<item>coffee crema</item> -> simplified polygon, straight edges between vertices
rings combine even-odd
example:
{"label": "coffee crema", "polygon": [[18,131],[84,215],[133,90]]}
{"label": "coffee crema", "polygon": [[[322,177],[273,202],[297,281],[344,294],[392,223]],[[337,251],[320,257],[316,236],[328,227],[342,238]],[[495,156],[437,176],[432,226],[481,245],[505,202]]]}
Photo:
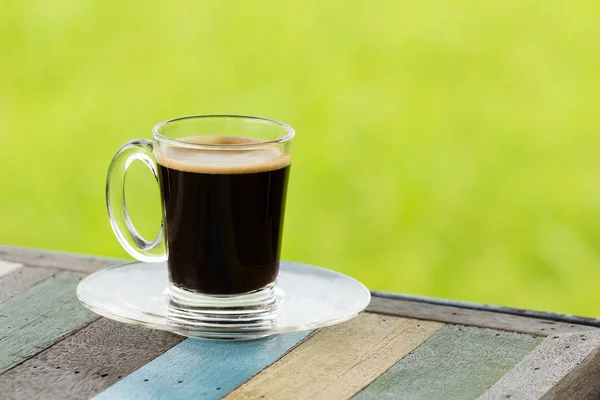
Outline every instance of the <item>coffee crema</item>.
{"label": "coffee crema", "polygon": [[213,174],[237,174],[263,172],[284,168],[291,163],[291,154],[283,154],[278,148],[234,149],[219,150],[217,146],[234,146],[255,145],[260,142],[247,138],[223,136],[201,136],[181,139],[179,140],[192,145],[197,144],[216,147],[213,149],[202,149],[166,146],[160,150],[156,156],[158,164],[168,168],[189,172]]}
{"label": "coffee crema", "polygon": [[[285,202],[291,157],[275,148],[257,148],[243,147],[257,142],[244,138],[209,136],[182,139],[187,143],[215,146],[215,150],[163,146],[156,156],[163,196],[163,207],[165,215],[165,233],[168,251],[168,263],[171,282],[178,287],[203,293],[220,295],[248,293],[274,283],[278,272]],[[218,149],[218,146],[240,145],[241,149]]]}

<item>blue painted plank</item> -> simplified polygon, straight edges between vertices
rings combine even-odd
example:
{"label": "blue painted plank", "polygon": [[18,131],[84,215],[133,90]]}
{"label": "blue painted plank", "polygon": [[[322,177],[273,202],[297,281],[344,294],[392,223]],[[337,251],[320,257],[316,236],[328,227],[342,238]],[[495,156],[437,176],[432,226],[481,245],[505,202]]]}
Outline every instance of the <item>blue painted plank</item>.
{"label": "blue painted plank", "polygon": [[58,339],[68,334],[92,321],[97,317],[80,305],[76,297],[75,290],[81,277],[68,273],[61,273],[56,276],[48,279],[17,296],[0,305],[0,374],[6,370],[50,346]]}
{"label": "blue painted plank", "polygon": [[98,395],[94,400],[133,399],[219,399],[271,364],[309,335],[310,332],[299,332],[273,336],[258,340],[234,342],[225,342],[188,339],[179,344]]}

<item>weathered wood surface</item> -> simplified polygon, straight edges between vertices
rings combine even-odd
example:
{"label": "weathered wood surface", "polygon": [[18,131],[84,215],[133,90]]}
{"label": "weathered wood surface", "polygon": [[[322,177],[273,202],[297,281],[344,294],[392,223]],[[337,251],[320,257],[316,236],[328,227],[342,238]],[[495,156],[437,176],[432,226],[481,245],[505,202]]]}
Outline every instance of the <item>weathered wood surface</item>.
{"label": "weathered wood surface", "polygon": [[126,260],[76,254],[34,249],[0,245],[0,260],[21,263],[26,265],[53,268],[84,273],[90,273],[109,266],[125,263],[131,261]]}
{"label": "weathered wood surface", "polygon": [[0,258],[0,277],[3,275],[7,274],[20,268],[23,266],[21,263],[16,263],[4,261],[3,262]]}
{"label": "weathered wood surface", "polygon": [[591,351],[585,359],[565,376],[543,396],[544,400],[579,399],[584,400],[595,400],[600,399],[600,349],[596,348],[595,350]]}
{"label": "weathered wood surface", "polygon": [[[578,365],[589,359],[589,357],[595,358],[595,369],[598,365],[598,353],[600,346],[600,333],[596,331],[549,336],[524,359],[483,394],[479,399],[484,400],[511,398],[516,399],[539,399],[550,393],[554,385],[569,376],[569,372],[574,372]],[[600,392],[596,391],[591,398],[600,399]],[[594,386],[598,388],[597,377],[587,377],[595,380]],[[571,387],[570,390],[577,390],[578,388]]]}
{"label": "weathered wood surface", "polygon": [[307,337],[310,332],[295,332],[252,341],[222,342],[187,339],[137,371],[94,398],[97,400],[122,399],[218,399],[232,390],[275,361]]}
{"label": "weathered wood surface", "polygon": [[17,295],[22,293],[48,278],[58,273],[59,270],[51,268],[36,268],[17,264],[21,266],[11,270],[0,277],[0,304],[3,303]]}
{"label": "weathered wood surface", "polygon": [[384,400],[417,399],[473,399],[480,395],[507,372],[541,342],[543,338],[523,334],[471,327],[447,325],[439,331],[422,345],[405,357],[352,399],[361,400],[380,399]]}
{"label": "weathered wood surface", "polygon": [[26,292],[11,299],[0,305],[0,373],[34,355],[63,337],[84,326],[98,317],[85,309],[81,306],[74,295],[74,291],[80,277],[67,273],[62,273],[35,286]]}
{"label": "weathered wood surface", "polygon": [[600,330],[600,329],[584,325],[567,323],[488,311],[422,303],[412,301],[373,297],[367,309],[369,312],[438,321],[453,324],[458,324],[503,330],[544,336],[562,333],[578,332],[586,330]]}
{"label": "weathered wood surface", "polygon": [[438,331],[444,325],[437,323],[364,313],[345,323],[320,330],[302,344],[226,397],[230,399],[310,399],[314,398],[327,399],[346,399],[355,394]]}
{"label": "weathered wood surface", "polygon": [[126,325],[103,318],[96,321],[0,376],[0,398],[16,399],[88,399],[95,395],[154,359],[185,338],[165,332]]}
{"label": "weathered wood surface", "polygon": [[[375,295],[367,313],[344,324],[319,330],[310,338],[280,358],[287,350],[262,365],[246,371],[241,380],[231,380],[240,373],[230,359],[231,369],[219,367],[223,352],[205,352],[197,346],[211,347],[216,343],[187,340],[162,332],[124,325],[94,316],[78,305],[75,295],[75,287],[80,276],[63,270],[87,273],[126,261],[112,259],[0,246],[0,398],[88,398],[98,393],[101,399],[128,398],[139,392],[150,398],[172,393],[183,398],[205,394],[207,398],[217,398],[230,391],[228,398],[347,398],[352,396],[368,398],[376,388],[384,399],[392,391],[399,398],[420,381],[424,393],[434,394],[434,388],[448,382],[443,398],[453,398],[460,381],[466,389],[460,394],[468,397],[485,386],[489,387],[481,398],[531,398],[560,399],[565,398],[600,399],[600,329],[593,327],[598,320],[508,309],[489,306],[469,305],[405,296],[381,298]],[[505,342],[485,353],[485,345],[472,338],[471,330],[485,338],[485,332],[493,332],[489,344],[502,337],[531,337],[509,332],[513,331],[548,337],[493,385],[489,381],[511,362],[515,362],[522,342]],[[472,328],[455,327],[456,337],[448,334],[452,327],[442,328],[445,323],[468,325]],[[162,392],[150,382],[164,382],[165,388]],[[398,320],[407,321],[401,328],[394,326]],[[176,378],[180,371],[185,371],[185,380]],[[237,352],[231,352],[230,358],[238,362]],[[389,379],[398,370],[402,371],[399,378]],[[444,336],[444,340],[436,345],[435,339]],[[434,352],[443,356],[435,362]],[[416,325],[429,331],[416,330]],[[181,359],[186,366],[179,369]],[[140,374],[152,374],[143,379]]]}

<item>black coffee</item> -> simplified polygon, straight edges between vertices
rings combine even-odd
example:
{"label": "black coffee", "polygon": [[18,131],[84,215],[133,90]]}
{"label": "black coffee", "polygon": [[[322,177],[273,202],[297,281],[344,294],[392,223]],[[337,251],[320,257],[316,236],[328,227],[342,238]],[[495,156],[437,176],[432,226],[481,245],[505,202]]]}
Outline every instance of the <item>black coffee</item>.
{"label": "black coffee", "polygon": [[[273,149],[248,151],[201,151],[170,148],[166,153],[157,155],[165,216],[165,230],[168,253],[168,263],[171,282],[179,287],[207,294],[239,294],[259,289],[275,281],[278,273],[285,200],[291,158]],[[223,144],[236,143],[236,138],[223,138]],[[247,139],[239,139],[241,143],[247,143]],[[192,138],[199,143],[201,138]]]}

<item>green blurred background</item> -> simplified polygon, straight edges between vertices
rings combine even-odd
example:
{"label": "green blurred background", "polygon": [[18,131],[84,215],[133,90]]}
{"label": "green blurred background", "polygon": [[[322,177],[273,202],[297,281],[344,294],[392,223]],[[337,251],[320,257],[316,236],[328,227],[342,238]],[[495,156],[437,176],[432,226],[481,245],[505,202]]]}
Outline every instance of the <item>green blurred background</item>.
{"label": "green blurred background", "polygon": [[[521,307],[600,316],[600,1],[473,0],[375,1],[196,1],[3,0],[0,10],[0,243],[119,257],[126,257],[113,235],[105,212],[104,183],[108,163],[119,145],[134,137],[150,138],[153,124],[177,116],[205,113],[237,113],[281,119],[296,128],[297,134],[285,229],[283,257],[343,271],[363,281],[369,288]],[[144,167],[137,165],[127,186],[134,220],[149,237],[155,232],[160,213],[158,191]]]}

